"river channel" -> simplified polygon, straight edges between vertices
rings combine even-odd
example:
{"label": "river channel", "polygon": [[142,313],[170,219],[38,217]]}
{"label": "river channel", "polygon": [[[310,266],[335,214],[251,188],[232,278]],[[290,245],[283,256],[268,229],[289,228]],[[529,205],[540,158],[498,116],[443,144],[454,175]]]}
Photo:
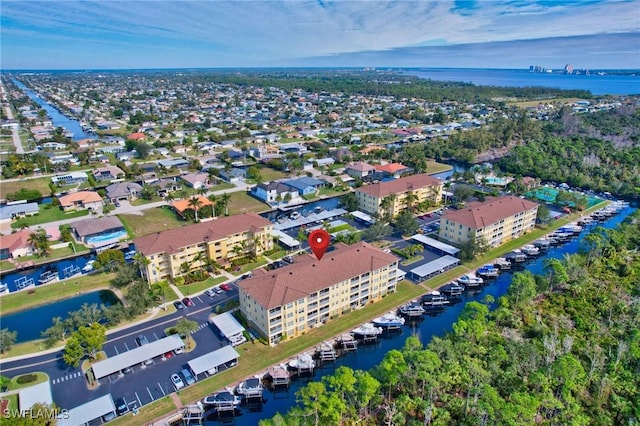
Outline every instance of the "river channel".
{"label": "river channel", "polygon": [[55,127],[62,127],[73,134],[72,140],[80,140],[94,137],[94,136],[83,131],[79,121],[64,115],[58,110],[22,83],[14,78],[12,81],[32,100],[42,107],[46,112]]}
{"label": "river channel", "polygon": [[[355,369],[367,370],[379,364],[388,351],[402,348],[407,337],[413,335],[419,338],[424,345],[428,344],[433,336],[441,336],[449,331],[461,312],[466,302],[473,301],[479,301],[488,295],[498,298],[507,292],[514,271],[505,271],[496,279],[492,281],[475,294],[465,294],[460,302],[449,307],[443,312],[436,316],[425,316],[420,322],[407,322],[399,332],[383,335],[375,344],[361,345],[358,350],[348,355],[338,358],[335,362],[325,367],[316,369],[314,376],[303,380],[292,379],[289,391],[279,391],[275,393],[266,390],[264,394],[265,401],[258,409],[250,410],[244,407],[236,411],[236,417],[230,423],[239,426],[254,426],[258,424],[259,420],[273,417],[277,412],[286,413],[295,403],[295,392],[311,380],[320,380],[322,376],[332,374],[336,368],[343,365]],[[584,228],[581,234],[562,245],[550,248],[545,254],[525,264],[525,269],[537,274],[543,273],[544,260],[548,258],[561,258],[566,254],[576,253],[582,240],[594,226]],[[614,228],[634,211],[638,208],[631,206],[623,209],[620,213],[596,225],[608,228]],[[214,425],[225,421],[216,419],[215,414],[208,417],[205,424]]]}

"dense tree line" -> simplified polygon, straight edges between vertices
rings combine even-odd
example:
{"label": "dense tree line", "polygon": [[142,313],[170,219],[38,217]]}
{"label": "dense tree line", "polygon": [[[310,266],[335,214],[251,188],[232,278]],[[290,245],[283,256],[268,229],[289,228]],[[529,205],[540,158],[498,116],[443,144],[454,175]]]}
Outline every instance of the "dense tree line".
{"label": "dense tree line", "polygon": [[442,337],[435,337],[425,348],[415,336],[408,338],[402,350],[390,350],[379,365],[367,372],[340,366],[334,375],[310,384],[298,391],[298,404],[287,413],[261,422],[262,426],[271,425],[405,424],[410,425],[522,425],[541,424],[602,425],[633,424],[640,418],[640,307],[638,302],[640,269],[640,214],[636,213],[616,230],[598,229],[585,239],[581,253],[547,261],[545,275],[535,276],[528,272],[515,274],[507,295],[497,301],[489,300],[468,303],[450,333]]}

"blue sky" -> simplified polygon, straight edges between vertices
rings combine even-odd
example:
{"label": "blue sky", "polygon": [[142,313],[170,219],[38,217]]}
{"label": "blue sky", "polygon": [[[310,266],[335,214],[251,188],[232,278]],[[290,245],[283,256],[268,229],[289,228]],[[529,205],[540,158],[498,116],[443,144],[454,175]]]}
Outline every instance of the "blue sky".
{"label": "blue sky", "polygon": [[0,28],[0,66],[4,69],[80,69],[319,66],[525,68],[532,64],[559,69],[569,62],[576,68],[640,68],[640,0],[434,0],[389,2],[372,0],[308,1],[132,1],[105,0],[99,1],[50,0],[45,2],[2,0]]}

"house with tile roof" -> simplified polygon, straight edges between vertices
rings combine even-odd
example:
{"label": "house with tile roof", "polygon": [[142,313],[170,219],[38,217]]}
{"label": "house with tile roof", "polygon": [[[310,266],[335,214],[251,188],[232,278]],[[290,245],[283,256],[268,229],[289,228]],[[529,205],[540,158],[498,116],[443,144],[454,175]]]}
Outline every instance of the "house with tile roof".
{"label": "house with tile roof", "polygon": [[[180,216],[184,218],[184,214],[186,210],[195,210],[191,203],[191,198],[174,201],[171,205],[174,209]],[[207,198],[203,196],[197,196],[199,203],[199,210],[206,206],[213,206],[213,203]],[[199,219],[202,219],[201,215]]]}
{"label": "house with tile roof", "polygon": [[291,200],[299,198],[300,194],[298,190],[279,181],[272,181],[274,182],[262,183],[255,186],[251,191],[252,195],[269,204],[277,204],[286,200]]}
{"label": "house with tile roof", "polygon": [[134,242],[136,249],[149,261],[143,273],[149,283],[154,283],[164,279],[173,279],[184,274],[181,266],[186,262],[193,268],[200,268],[206,266],[209,261],[216,262],[224,266],[229,265],[234,259],[249,256],[259,256],[264,252],[273,249],[273,240],[272,236],[273,224],[268,220],[254,213],[246,213],[238,215],[217,218],[211,221],[203,222],[136,238]]}
{"label": "house with tile roof", "polygon": [[64,212],[78,210],[91,210],[95,212],[102,212],[103,205],[103,201],[100,195],[94,191],[80,191],[76,192],[73,192],[63,196],[57,197],[60,205]]}
{"label": "house with tile roof", "polygon": [[372,214],[382,216],[387,213],[394,217],[403,211],[414,206],[429,201],[433,206],[441,203],[442,197],[443,181],[426,174],[417,174],[384,182],[376,183],[360,187],[355,190],[355,194],[358,201],[359,210]]}
{"label": "house with tile roof", "polygon": [[472,240],[483,241],[490,246],[494,247],[534,230],[539,204],[514,196],[502,196],[489,199],[483,202],[471,202],[464,209],[448,211],[441,217],[439,237],[456,244],[462,244]]}
{"label": "house with tile roof", "polygon": [[94,246],[101,243],[90,243],[89,240],[99,237],[103,237],[114,234],[123,234],[114,239],[119,239],[126,236],[126,231],[122,223],[116,216],[108,216],[95,219],[87,219],[71,223],[72,229],[77,239],[82,243]]}
{"label": "house with tile roof", "polygon": [[343,314],[380,300],[385,295],[395,292],[398,280],[398,258],[364,242],[348,246],[340,243],[320,260],[308,254],[296,257],[294,263],[271,271],[260,269],[254,271],[254,276],[238,282],[240,309],[247,321],[267,339],[272,346],[287,338],[294,338],[326,323]]}
{"label": "house with tile roof", "polygon": [[376,171],[384,173],[386,175],[391,176],[397,178],[407,173],[412,169],[399,163],[385,163],[387,164],[374,165]]}
{"label": "house with tile roof", "polygon": [[29,241],[29,239],[33,231],[28,229],[24,229],[7,235],[3,235],[0,239],[0,260],[11,259],[16,259],[22,256],[28,256],[34,254],[33,248]]}
{"label": "house with tile roof", "polygon": [[365,162],[359,161],[348,164],[345,168],[345,172],[349,175],[355,178],[358,177],[363,178],[372,173],[376,171],[375,167]]}
{"label": "house with tile roof", "polygon": [[114,166],[108,165],[108,166],[97,168],[91,172],[95,180],[100,181],[109,181],[121,178],[125,176],[124,172],[120,167]]}
{"label": "house with tile roof", "polygon": [[140,184],[132,182],[119,182],[110,185],[106,187],[106,198],[112,203],[122,200],[133,200],[137,198],[139,193],[142,191],[142,187]]}

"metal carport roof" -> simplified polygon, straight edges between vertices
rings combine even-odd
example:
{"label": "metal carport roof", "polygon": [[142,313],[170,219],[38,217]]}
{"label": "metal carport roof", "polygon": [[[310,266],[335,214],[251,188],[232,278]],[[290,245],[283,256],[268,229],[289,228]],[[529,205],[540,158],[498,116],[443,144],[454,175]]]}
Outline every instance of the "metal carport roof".
{"label": "metal carport roof", "polygon": [[298,247],[300,246],[300,242],[296,239],[281,231],[277,230],[273,230],[272,233],[273,235],[278,237],[279,241],[286,245],[287,247],[291,248]]}
{"label": "metal carport roof", "polygon": [[92,420],[112,412],[115,412],[115,405],[113,400],[111,394],[108,394],[71,409],[65,415],[61,415],[57,423],[58,426],[78,426],[86,424]]}
{"label": "metal carport roof", "polygon": [[420,280],[427,278],[435,273],[439,273],[440,271],[450,269],[453,265],[457,265],[459,263],[459,259],[452,256],[447,255],[430,262],[429,262],[411,270],[409,274],[413,277],[417,277]]}
{"label": "metal carport roof", "polygon": [[239,334],[242,334],[245,329],[233,316],[232,312],[226,312],[224,313],[213,317],[209,320],[219,329],[223,336],[229,339]]}
{"label": "metal carport roof", "polygon": [[428,246],[432,247],[452,256],[457,254],[460,250],[457,248],[448,244],[442,242],[438,240],[420,234],[416,234],[411,237],[412,239]]}
{"label": "metal carport roof", "polygon": [[96,380],[102,378],[126,368],[143,362],[171,351],[185,346],[179,335],[174,334],[167,337],[151,342],[150,343],[95,363],[92,367],[94,374]]}
{"label": "metal carport roof", "polygon": [[230,344],[219,349],[189,361],[188,364],[195,376],[207,371],[217,368],[221,365],[239,358],[239,354]]}
{"label": "metal carport roof", "polygon": [[51,405],[53,401],[50,382],[48,380],[36,385],[21,389],[19,392],[19,405],[20,411],[28,411],[35,403],[41,403]]}

